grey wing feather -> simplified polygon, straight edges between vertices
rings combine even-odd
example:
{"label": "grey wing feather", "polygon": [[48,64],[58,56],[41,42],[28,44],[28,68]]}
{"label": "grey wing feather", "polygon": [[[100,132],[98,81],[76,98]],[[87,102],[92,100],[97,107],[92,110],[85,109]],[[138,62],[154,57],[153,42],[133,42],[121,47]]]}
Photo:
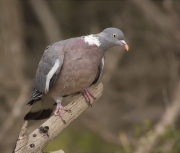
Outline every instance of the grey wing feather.
{"label": "grey wing feather", "polygon": [[92,84],[90,85],[92,85],[96,84],[99,80],[101,76],[104,65],[105,60],[105,56],[103,56],[103,57],[100,64],[98,68],[97,74]]}
{"label": "grey wing feather", "polygon": [[47,47],[39,63],[35,79],[33,85],[33,89],[31,99],[28,104],[32,105],[32,104],[40,99],[45,92],[46,94],[49,90],[54,84],[55,83],[59,73],[63,64],[64,55],[60,43],[56,43],[52,45]]}

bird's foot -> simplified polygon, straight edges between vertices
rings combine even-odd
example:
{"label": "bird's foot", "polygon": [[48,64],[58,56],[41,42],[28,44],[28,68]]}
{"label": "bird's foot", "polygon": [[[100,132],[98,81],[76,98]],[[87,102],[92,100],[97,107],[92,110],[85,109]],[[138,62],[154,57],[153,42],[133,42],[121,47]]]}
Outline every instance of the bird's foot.
{"label": "bird's foot", "polygon": [[91,97],[95,100],[96,99],[92,93],[87,89],[84,89],[82,92],[83,95],[85,99],[89,106],[90,105],[92,108],[92,102],[90,98]]}
{"label": "bird's foot", "polygon": [[54,109],[54,114],[55,116],[59,116],[64,123],[65,125],[66,123],[65,119],[64,121],[63,113],[61,112],[65,111],[70,113],[71,111],[71,110],[61,105],[61,102],[58,102],[55,110]]}

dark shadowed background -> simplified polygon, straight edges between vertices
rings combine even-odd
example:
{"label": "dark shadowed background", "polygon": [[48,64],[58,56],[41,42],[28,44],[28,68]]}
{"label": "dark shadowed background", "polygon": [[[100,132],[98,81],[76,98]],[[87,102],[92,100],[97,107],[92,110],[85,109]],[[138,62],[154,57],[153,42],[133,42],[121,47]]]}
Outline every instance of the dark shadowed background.
{"label": "dark shadowed background", "polygon": [[[109,50],[106,54],[106,58],[105,67],[101,81],[104,85],[104,93],[100,100],[97,102],[67,128],[55,139],[47,146],[46,151],[63,149],[67,153],[139,153],[144,149],[143,153],[180,153],[180,116],[179,112],[180,98],[178,99],[180,82],[179,78],[180,58],[180,0],[167,0],[151,1],[147,0],[119,1],[66,1],[54,0],[48,1],[36,0],[26,1],[0,0],[0,104],[0,152],[5,153],[11,152],[14,146],[23,122],[23,117],[29,108],[26,104],[31,96],[31,87],[38,63],[46,47],[51,43],[72,37],[76,37],[93,33],[98,33],[108,27],[115,27],[120,29],[124,32],[125,40],[131,49],[127,53],[123,48],[115,47]],[[30,122],[29,128],[29,132],[36,128],[40,125],[41,121]],[[154,139],[149,142],[149,137]]]}

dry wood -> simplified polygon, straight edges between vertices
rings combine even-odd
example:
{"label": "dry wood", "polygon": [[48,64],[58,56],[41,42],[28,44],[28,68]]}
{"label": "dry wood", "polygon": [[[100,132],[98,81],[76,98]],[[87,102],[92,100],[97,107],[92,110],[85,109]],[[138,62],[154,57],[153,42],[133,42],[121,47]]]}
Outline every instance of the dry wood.
{"label": "dry wood", "polygon": [[[71,109],[71,113],[65,112],[63,114],[66,121],[66,123],[65,125],[59,117],[60,116],[54,116],[54,115],[51,117],[38,128],[28,135],[24,134],[26,133],[24,129],[25,128],[22,128],[22,130],[17,142],[14,153],[41,153],[42,151],[52,139],[53,139],[74,120],[80,115],[89,107],[86,102],[83,96],[79,95],[73,98],[75,99],[67,105],[68,106],[66,107]],[[103,86],[101,82],[97,87],[93,87],[89,88],[89,89],[96,98],[96,100],[95,101],[99,99],[101,97],[103,90]],[[24,127],[26,127],[26,123],[25,123],[23,127]],[[21,136],[25,135],[24,136],[24,137]]]}

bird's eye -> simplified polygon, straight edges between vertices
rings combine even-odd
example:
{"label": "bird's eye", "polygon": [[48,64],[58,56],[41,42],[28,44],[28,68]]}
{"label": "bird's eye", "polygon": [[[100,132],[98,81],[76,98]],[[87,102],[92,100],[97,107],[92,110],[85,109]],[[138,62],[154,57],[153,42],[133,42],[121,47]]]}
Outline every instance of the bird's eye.
{"label": "bird's eye", "polygon": [[111,35],[115,38],[116,36],[116,34]]}

